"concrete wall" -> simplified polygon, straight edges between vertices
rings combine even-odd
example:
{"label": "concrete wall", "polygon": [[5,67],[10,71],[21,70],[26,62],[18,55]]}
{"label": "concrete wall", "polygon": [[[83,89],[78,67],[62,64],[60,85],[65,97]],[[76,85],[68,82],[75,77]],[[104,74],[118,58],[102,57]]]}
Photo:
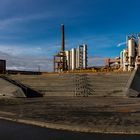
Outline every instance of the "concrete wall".
{"label": "concrete wall", "polygon": [[140,95],[140,66],[137,66],[139,67],[135,70],[133,72],[131,75],[129,80],[128,81],[126,88],[126,94],[130,97],[139,97]]}
{"label": "concrete wall", "polygon": [[18,88],[20,87],[14,85],[7,81],[1,78],[0,79],[0,96],[15,97],[25,97],[25,95],[21,89],[22,88]]}

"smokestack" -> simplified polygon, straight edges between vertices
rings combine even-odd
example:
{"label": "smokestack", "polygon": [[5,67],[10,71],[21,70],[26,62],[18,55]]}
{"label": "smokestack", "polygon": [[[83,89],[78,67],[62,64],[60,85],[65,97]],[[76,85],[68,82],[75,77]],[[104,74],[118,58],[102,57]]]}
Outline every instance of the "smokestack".
{"label": "smokestack", "polygon": [[61,47],[62,50],[60,51],[64,52],[65,50],[65,38],[64,25],[62,23],[61,27],[62,39],[62,49]]}

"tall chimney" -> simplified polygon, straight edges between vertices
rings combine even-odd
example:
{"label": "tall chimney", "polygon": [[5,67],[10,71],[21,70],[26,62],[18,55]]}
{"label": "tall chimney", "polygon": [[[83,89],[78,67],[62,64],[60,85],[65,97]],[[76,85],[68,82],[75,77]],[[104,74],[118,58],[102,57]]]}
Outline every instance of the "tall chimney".
{"label": "tall chimney", "polygon": [[62,50],[60,51],[64,52],[65,50],[65,38],[64,25],[62,23],[61,27],[62,39],[62,49],[61,47]]}

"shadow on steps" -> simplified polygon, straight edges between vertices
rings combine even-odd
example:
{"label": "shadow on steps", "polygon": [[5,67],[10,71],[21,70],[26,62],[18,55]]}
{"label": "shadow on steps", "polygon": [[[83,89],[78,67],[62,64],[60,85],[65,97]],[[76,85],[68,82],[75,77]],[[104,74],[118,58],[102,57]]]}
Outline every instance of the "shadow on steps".
{"label": "shadow on steps", "polygon": [[23,84],[17,81],[11,79],[3,75],[1,75],[0,78],[1,78],[11,83],[12,84],[17,86],[21,88],[25,95],[25,97],[29,98],[42,97],[43,97],[43,94],[42,94],[37,91],[32,89],[26,85]]}

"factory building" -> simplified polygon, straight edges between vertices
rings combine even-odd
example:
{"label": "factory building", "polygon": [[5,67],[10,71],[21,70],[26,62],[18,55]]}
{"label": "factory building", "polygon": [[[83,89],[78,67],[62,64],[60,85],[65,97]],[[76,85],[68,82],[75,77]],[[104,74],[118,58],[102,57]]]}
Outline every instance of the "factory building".
{"label": "factory building", "polygon": [[76,48],[72,48],[71,50],[65,50],[65,38],[64,25],[61,25],[61,34],[62,42],[61,51],[59,52],[55,55],[54,56],[54,72],[55,72],[72,71],[82,69],[86,69],[87,67],[87,46],[86,44],[80,45]]}
{"label": "factory building", "polygon": [[62,40],[61,51],[55,55],[54,56],[54,72],[60,72],[68,70],[67,69],[66,52],[65,54],[65,37],[64,26],[62,23],[61,28],[61,38]]}
{"label": "factory building", "polygon": [[126,39],[126,48],[124,49],[120,52],[120,56],[115,58],[116,59],[105,59],[105,66],[117,69],[123,71],[132,71],[137,68],[138,65],[140,65],[140,34],[132,34],[134,35],[127,36]]}
{"label": "factory building", "polygon": [[0,60],[0,74],[5,74],[6,72],[6,60]]}
{"label": "factory building", "polygon": [[124,71],[133,71],[139,64],[140,66],[140,36],[138,35],[132,35],[127,37],[126,45],[126,49],[123,49],[120,53],[120,68]]}
{"label": "factory building", "polygon": [[87,45],[85,44],[81,45],[80,45],[76,48],[72,48],[71,50],[67,51],[65,51],[66,57],[67,66],[67,70],[73,70],[86,69],[87,67]]}

